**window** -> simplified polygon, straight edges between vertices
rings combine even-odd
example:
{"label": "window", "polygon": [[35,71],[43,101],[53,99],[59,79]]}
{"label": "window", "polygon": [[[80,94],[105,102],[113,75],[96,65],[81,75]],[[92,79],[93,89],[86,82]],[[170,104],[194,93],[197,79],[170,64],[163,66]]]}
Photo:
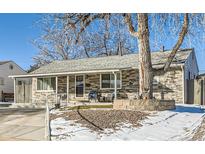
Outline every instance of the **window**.
{"label": "window", "polygon": [[2,77],[0,77],[0,85],[4,85],[4,78]]}
{"label": "window", "polygon": [[48,78],[37,78],[37,90],[56,90],[56,78],[55,77],[52,77]]}
{"label": "window", "polygon": [[13,70],[13,65],[11,63],[9,66],[10,70]]}
{"label": "window", "polygon": [[[110,73],[111,74],[101,74],[101,88],[103,88],[108,89],[106,88],[110,89],[114,89],[115,82],[114,78],[114,74]],[[117,88],[121,88],[121,84],[120,73],[117,73]]]}
{"label": "window", "polygon": [[77,76],[75,77],[76,79],[75,85],[76,91],[76,97],[83,97],[84,95],[84,76],[82,75]]}
{"label": "window", "polygon": [[22,85],[22,81],[18,81],[18,85]]}

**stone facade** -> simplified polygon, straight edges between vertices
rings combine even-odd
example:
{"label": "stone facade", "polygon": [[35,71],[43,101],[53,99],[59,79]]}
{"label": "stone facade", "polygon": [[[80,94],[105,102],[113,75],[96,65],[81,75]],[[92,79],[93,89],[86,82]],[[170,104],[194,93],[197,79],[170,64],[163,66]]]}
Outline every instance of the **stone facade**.
{"label": "stone facade", "polygon": [[167,72],[164,74],[162,74],[156,73],[154,77],[153,90],[154,91],[153,94],[154,97],[161,100],[175,100],[176,103],[183,103],[183,73],[181,68],[179,67],[177,68],[172,68]]}
{"label": "stone facade", "polygon": [[113,104],[113,109],[118,110],[131,110],[148,111],[159,111],[175,109],[175,101],[173,100],[159,100],[155,99],[149,100],[131,99],[133,100],[125,99],[127,100],[123,99],[125,100],[115,100]]}
{"label": "stone facade", "polygon": [[58,100],[60,99],[62,101],[67,102],[67,93],[68,95],[67,90],[67,76],[58,76],[57,80],[58,84],[57,86]]}
{"label": "stone facade", "polygon": [[69,78],[69,92],[68,90],[69,95],[67,96],[69,96],[69,100],[71,100],[75,99],[75,75],[70,75]]}
{"label": "stone facade", "polygon": [[[76,98],[75,95],[75,75],[70,75],[69,78],[69,96],[70,100],[82,100],[82,99],[87,101],[88,99],[88,93],[92,90],[100,90],[100,91],[104,97],[105,96],[114,92],[114,89],[101,89],[100,86],[100,74],[88,74],[83,76],[85,81],[84,86],[85,84],[84,93],[84,97],[82,98]],[[133,70],[135,69],[131,70],[122,70],[121,73],[121,89],[119,89],[117,90],[119,99],[124,99],[133,97],[137,94],[139,86],[138,85],[138,75],[137,70]]]}
{"label": "stone facade", "polygon": [[32,103],[35,104],[40,104],[38,103],[45,104],[47,99],[48,101],[48,103],[51,104],[55,103],[57,98],[56,97],[56,92],[54,91],[37,91],[37,78],[32,78]]}
{"label": "stone facade", "polygon": [[59,76],[58,79],[58,93],[67,93],[67,76]]}
{"label": "stone facade", "polygon": [[[161,100],[175,100],[176,103],[182,103],[183,101],[183,74],[181,69],[180,67],[178,68],[173,68],[163,75],[161,75],[158,73],[155,74],[153,86],[154,90],[154,97]],[[67,91],[67,76],[58,76],[58,87],[57,92],[58,94],[63,93],[68,93],[68,97],[69,101],[88,101],[88,94],[91,90],[95,90],[99,89],[101,91],[102,95],[105,95],[110,94],[114,92],[114,89],[100,89],[100,74],[84,74],[84,97],[80,98],[76,98],[75,95],[75,75],[69,75],[68,92]],[[121,85],[122,85],[120,89],[117,89],[117,95],[118,99],[130,99],[134,98],[138,95],[139,89],[139,74],[137,70],[135,69],[132,69],[128,70],[122,70],[121,73]],[[47,96],[49,100],[49,102],[55,102],[57,98],[56,97],[56,91],[50,92],[44,91],[46,92],[37,91],[36,86],[37,82],[37,78],[33,78],[32,81],[32,102],[45,102]]]}

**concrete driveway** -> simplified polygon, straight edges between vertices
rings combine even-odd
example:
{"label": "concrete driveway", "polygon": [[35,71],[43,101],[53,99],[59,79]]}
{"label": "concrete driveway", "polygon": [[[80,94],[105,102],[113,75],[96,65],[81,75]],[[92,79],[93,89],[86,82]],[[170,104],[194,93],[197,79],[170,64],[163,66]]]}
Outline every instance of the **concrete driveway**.
{"label": "concrete driveway", "polygon": [[15,141],[19,141],[26,140],[30,141],[45,140],[45,110],[29,109],[11,109],[7,108],[3,109],[1,107],[0,112],[0,141],[4,140],[5,141],[11,141],[11,140]]}

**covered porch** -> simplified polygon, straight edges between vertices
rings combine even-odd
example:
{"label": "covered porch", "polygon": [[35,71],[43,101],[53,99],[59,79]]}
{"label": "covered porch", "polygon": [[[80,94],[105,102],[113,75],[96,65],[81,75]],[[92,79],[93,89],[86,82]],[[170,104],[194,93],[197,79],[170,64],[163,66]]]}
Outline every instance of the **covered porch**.
{"label": "covered porch", "polygon": [[[61,103],[65,104],[69,103],[70,105],[77,103],[82,104],[86,104],[90,102],[89,92],[93,91],[97,91],[101,93],[103,99],[99,100],[95,100],[92,104],[99,103],[112,103],[113,100],[118,98],[117,94],[122,87],[122,72],[118,68],[114,70],[88,71],[80,72],[58,73],[49,74],[27,75],[11,76],[14,80],[14,91],[15,95],[14,97],[15,103],[32,103],[36,104],[48,102],[49,103]],[[107,99],[108,97],[113,97],[113,99]]]}

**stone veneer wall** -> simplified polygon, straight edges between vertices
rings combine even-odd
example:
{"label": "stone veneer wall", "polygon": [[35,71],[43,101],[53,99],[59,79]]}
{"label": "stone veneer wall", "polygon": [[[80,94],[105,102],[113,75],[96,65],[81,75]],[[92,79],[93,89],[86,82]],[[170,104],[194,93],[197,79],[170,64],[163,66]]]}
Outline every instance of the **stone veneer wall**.
{"label": "stone veneer wall", "polygon": [[58,101],[60,99],[62,101],[67,102],[67,76],[58,76],[58,83],[57,87],[58,85],[57,93],[60,94],[62,95],[58,95]]}
{"label": "stone veneer wall", "polygon": [[67,76],[58,76],[58,88],[57,92],[60,93],[66,93],[67,91]]}
{"label": "stone veneer wall", "polygon": [[138,70],[134,69],[130,69],[132,70],[123,70],[122,73],[122,88],[119,90],[120,98],[125,98],[123,99],[135,97],[138,94],[139,90],[139,75]]}
{"label": "stone veneer wall", "polygon": [[[161,75],[157,73],[155,77],[154,78],[154,97],[158,99],[161,99],[170,100],[174,99],[176,103],[180,103],[183,102],[183,88],[182,75],[182,71],[179,67],[179,69],[174,69],[170,70],[166,73],[163,75]],[[131,69],[133,70],[122,70],[121,73],[122,85],[121,89],[118,89],[118,99],[126,99],[136,97],[139,91],[139,74],[137,70]],[[114,89],[100,89],[100,78],[100,74],[86,74],[88,75],[84,75],[85,79],[85,94],[84,98],[75,98],[75,75],[70,75],[69,78],[69,92],[68,90],[69,96],[69,100],[83,100],[87,101],[88,99],[88,94],[90,90],[95,90],[99,88],[103,95],[114,92]],[[46,96],[47,95],[54,94],[56,93],[54,92],[37,92],[36,89],[37,79],[33,77],[32,96],[32,101],[35,102],[45,102]],[[67,77],[65,76],[61,76],[63,77],[58,77],[58,93],[63,93],[67,91]],[[52,102],[56,100],[55,94],[53,96],[49,96],[49,102]]]}
{"label": "stone veneer wall", "polygon": [[[75,98],[75,75],[69,75],[69,99],[72,100],[88,100],[88,94],[91,90],[95,90],[99,89],[102,93],[102,95],[106,95],[111,93],[114,92],[114,89],[100,89],[100,81],[100,74],[86,74],[85,76],[84,74],[85,82],[85,93],[84,98]],[[137,93],[138,89],[138,83],[137,70],[123,70],[121,74],[122,84],[122,88],[117,90],[119,93],[118,98],[127,98],[132,95]]]}
{"label": "stone veneer wall", "polygon": [[175,100],[176,103],[183,103],[183,73],[181,68],[171,68],[169,71],[162,75],[161,75],[158,73],[155,74],[154,81],[153,89],[154,93],[153,94],[155,98],[165,100]]}
{"label": "stone veneer wall", "polygon": [[130,110],[147,111],[159,111],[175,109],[176,108],[174,100],[160,100],[154,99],[148,100],[150,99],[145,100],[141,99],[131,99],[133,100],[127,99],[122,99],[120,100],[114,100],[113,107],[114,110]]}
{"label": "stone veneer wall", "polygon": [[[75,75],[70,75],[69,78],[69,96],[70,100],[80,100],[85,99],[83,100],[88,100],[88,94],[91,90],[95,90],[100,89],[103,96],[114,92],[114,89],[101,89],[100,88],[100,74],[86,74],[85,76],[84,74],[85,80],[85,93],[84,98],[75,98]],[[131,69],[133,70],[122,70],[121,73],[122,85],[121,89],[118,89],[118,98],[120,99],[124,99],[134,97],[134,95],[136,95],[138,91],[138,80],[137,70]]]}
{"label": "stone veneer wall", "polygon": [[32,103],[38,103],[38,104],[40,103],[45,104],[46,102],[46,98],[48,98],[48,103],[52,104],[53,103],[57,100],[56,99],[55,91],[51,92],[43,92],[37,91],[37,78],[32,78]]}
{"label": "stone veneer wall", "polygon": [[75,75],[70,75],[69,78],[69,100],[74,100],[75,98]]}

